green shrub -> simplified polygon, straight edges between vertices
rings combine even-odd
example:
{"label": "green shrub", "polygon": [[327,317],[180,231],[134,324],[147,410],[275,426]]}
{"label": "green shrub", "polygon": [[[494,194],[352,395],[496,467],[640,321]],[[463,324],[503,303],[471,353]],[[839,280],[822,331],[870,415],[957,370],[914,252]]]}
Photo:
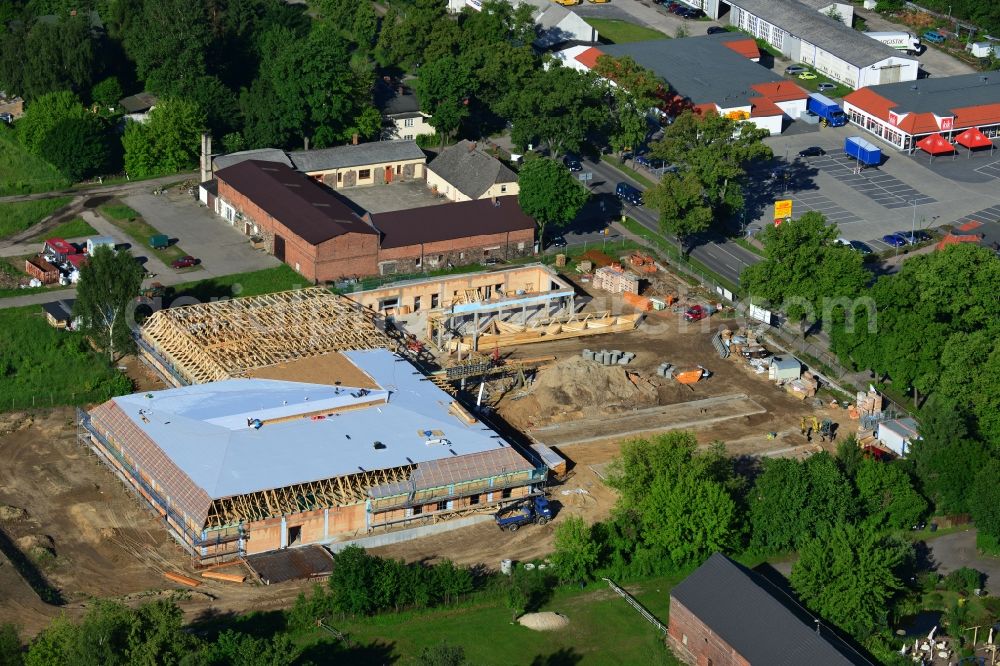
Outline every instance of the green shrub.
{"label": "green shrub", "polygon": [[944,579],[943,584],[945,589],[950,591],[964,593],[969,593],[973,590],[981,587],[981,583],[983,578],[983,574],[977,570],[967,567],[963,567],[948,574]]}
{"label": "green shrub", "polygon": [[941,576],[939,573],[932,571],[925,571],[918,574],[918,583],[921,590],[928,593],[934,591],[941,582]]}
{"label": "green shrub", "polygon": [[986,534],[980,530],[977,534],[977,547],[981,553],[989,555],[1000,556],[1000,539],[994,536]]}

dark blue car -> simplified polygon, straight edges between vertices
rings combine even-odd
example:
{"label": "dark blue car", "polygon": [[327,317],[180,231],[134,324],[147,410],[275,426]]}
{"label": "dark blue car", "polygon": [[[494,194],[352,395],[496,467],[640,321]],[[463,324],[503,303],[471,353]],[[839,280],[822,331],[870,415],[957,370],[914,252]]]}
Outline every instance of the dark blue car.
{"label": "dark blue car", "polygon": [[905,247],[908,243],[905,237],[898,234],[887,234],[882,237],[883,242],[892,247]]}

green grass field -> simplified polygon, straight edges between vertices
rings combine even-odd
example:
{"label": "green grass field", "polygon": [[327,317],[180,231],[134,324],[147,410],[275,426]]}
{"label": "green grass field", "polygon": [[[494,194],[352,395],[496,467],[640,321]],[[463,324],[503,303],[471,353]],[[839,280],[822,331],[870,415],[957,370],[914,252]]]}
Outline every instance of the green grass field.
{"label": "green grass field", "polygon": [[20,145],[13,131],[5,126],[0,126],[0,196],[43,192],[64,188],[70,185],[69,181],[56,170],[52,165],[28,152]]}
{"label": "green grass field", "polygon": [[[133,253],[140,252],[150,252],[169,266],[171,262],[189,254],[178,245],[174,244],[162,249],[151,248],[149,242],[150,238],[162,233],[151,225],[136,211],[130,207],[116,201],[100,206],[98,210],[102,216],[120,229],[135,241],[138,247],[133,248]],[[201,270],[200,265],[186,270],[191,271]]]}
{"label": "green grass field", "polygon": [[668,36],[660,32],[637,24],[615,19],[594,19],[586,18],[586,22],[598,31],[601,42],[619,44],[668,38]]}
{"label": "green grass field", "polygon": [[48,231],[35,237],[33,240],[40,241],[46,238],[57,237],[67,239],[78,238],[97,235],[97,231],[89,224],[81,218],[74,218],[60,224]]}
{"label": "green grass field", "polygon": [[0,309],[0,330],[4,331],[0,341],[0,411],[55,405],[99,402],[131,390],[131,382],[108,363],[107,357],[94,353],[82,334],[56,330],[48,325],[40,306]]}
{"label": "green grass field", "polygon": [[71,201],[71,197],[59,197],[48,199],[0,204],[0,238],[4,238],[25,230],[29,228]]}
{"label": "green grass field", "polygon": [[[612,664],[680,666],[668,649],[661,634],[622,599],[602,583],[596,583],[583,590],[566,587],[557,589],[553,597],[541,610],[561,613],[569,619],[569,627],[560,631],[541,632],[530,630],[512,622],[511,611],[500,601],[480,599],[458,607],[396,614],[341,621],[332,618],[327,621],[362,648],[337,653],[337,664],[418,663],[415,658],[423,648],[445,643],[463,646],[468,663],[486,666],[506,666],[510,664],[580,664],[584,666]],[[677,578],[657,578],[642,582],[633,593],[659,619],[666,625],[670,590]],[[334,644],[331,635],[318,633],[302,637],[300,644],[307,647],[306,657],[328,653]]]}
{"label": "green grass field", "polygon": [[287,265],[283,264],[273,268],[178,284],[171,290],[175,299],[181,297],[196,299],[191,302],[207,302],[211,299],[252,296],[312,286],[310,282]]}

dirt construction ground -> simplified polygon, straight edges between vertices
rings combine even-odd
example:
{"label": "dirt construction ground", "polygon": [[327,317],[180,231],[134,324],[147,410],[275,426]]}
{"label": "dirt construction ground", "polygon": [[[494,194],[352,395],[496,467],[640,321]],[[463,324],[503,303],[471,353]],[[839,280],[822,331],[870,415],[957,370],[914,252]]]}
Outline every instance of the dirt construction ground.
{"label": "dirt construction ground", "polygon": [[[568,477],[548,489],[558,514],[553,524],[529,526],[512,534],[500,531],[490,522],[373,550],[380,555],[419,560],[447,557],[460,564],[481,563],[493,569],[503,559],[528,560],[551,553],[553,535],[561,517],[578,514],[591,523],[609,516],[616,496],[595,473],[619,453],[621,443],[613,428],[616,417],[635,420],[638,409],[658,409],[669,420],[671,413],[705,445],[721,440],[733,455],[807,455],[820,447],[799,435],[799,419],[806,415],[839,420],[842,437],[857,427],[843,412],[794,398],[736,360],[720,360],[709,341],[723,320],[684,324],[676,314],[652,313],[640,328],[627,334],[591,337],[526,346],[513,350],[512,357],[557,357],[538,372],[534,385],[510,391],[498,404],[498,414],[510,424],[529,431],[564,423],[585,435],[558,448],[569,461]],[[0,555],[0,622],[14,621],[30,637],[62,611],[77,617],[94,596],[136,602],[161,595],[175,595],[190,621],[206,614],[230,611],[244,612],[287,607],[310,583],[296,582],[266,587],[207,581],[193,591],[163,579],[166,570],[196,576],[187,555],[170,538],[155,517],[77,439],[72,409],[0,415],[0,529],[24,551],[66,602],[60,607],[44,603],[5,556]],[[639,373],[629,381],[623,367],[588,366],[578,361],[582,348],[629,350],[637,355],[627,369]],[[655,376],[655,368],[665,360],[683,368],[704,365],[713,376],[689,387]],[[125,363],[141,391],[163,387],[132,361]],[[708,400],[672,411],[668,405]],[[731,419],[725,406],[731,404],[736,414]],[[612,303],[617,311],[628,311],[621,303]],[[594,433],[587,433],[588,423],[595,423]]]}

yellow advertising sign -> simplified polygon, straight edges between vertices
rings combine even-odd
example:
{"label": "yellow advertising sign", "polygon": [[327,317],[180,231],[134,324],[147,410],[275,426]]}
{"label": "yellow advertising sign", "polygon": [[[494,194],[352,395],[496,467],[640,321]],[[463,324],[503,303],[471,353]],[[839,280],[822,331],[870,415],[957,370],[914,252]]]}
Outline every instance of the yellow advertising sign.
{"label": "yellow advertising sign", "polygon": [[793,200],[779,200],[774,202],[774,219],[781,219],[790,218],[792,214],[792,210]]}

